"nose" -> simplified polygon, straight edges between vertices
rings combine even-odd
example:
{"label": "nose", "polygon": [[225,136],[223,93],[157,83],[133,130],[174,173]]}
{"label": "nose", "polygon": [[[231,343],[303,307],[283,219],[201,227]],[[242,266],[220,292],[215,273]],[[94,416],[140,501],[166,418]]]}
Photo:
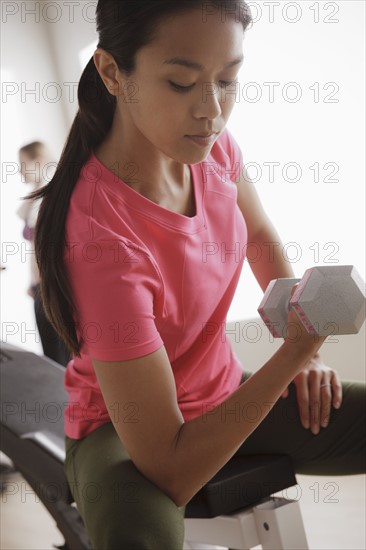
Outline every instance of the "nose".
{"label": "nose", "polygon": [[194,113],[196,118],[203,118],[214,119],[221,115],[222,111],[221,106],[221,102],[220,91],[219,87],[215,84],[207,82],[202,85],[201,93],[197,99]]}

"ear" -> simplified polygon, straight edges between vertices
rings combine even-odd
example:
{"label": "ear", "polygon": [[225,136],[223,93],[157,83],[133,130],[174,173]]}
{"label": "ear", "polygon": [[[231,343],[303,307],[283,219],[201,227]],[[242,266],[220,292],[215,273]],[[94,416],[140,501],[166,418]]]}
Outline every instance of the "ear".
{"label": "ear", "polygon": [[122,75],[112,54],[101,48],[97,48],[93,55],[94,64],[106,88],[111,95],[117,96],[123,93],[124,86]]}

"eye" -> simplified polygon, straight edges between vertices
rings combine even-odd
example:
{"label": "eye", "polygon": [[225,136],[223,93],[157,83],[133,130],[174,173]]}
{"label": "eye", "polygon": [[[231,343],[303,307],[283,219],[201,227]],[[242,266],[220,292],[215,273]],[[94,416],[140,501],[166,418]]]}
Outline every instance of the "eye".
{"label": "eye", "polygon": [[[175,91],[185,93],[183,92],[187,92],[194,87],[194,84],[189,86],[182,86],[177,84],[172,81],[168,80],[171,86]],[[237,82],[236,78],[235,80],[227,81],[220,81],[220,86],[225,88]]]}
{"label": "eye", "polygon": [[169,80],[169,82],[172,88],[177,91],[180,92],[186,92],[194,86],[195,85],[185,86],[181,86],[177,84],[172,81]]}

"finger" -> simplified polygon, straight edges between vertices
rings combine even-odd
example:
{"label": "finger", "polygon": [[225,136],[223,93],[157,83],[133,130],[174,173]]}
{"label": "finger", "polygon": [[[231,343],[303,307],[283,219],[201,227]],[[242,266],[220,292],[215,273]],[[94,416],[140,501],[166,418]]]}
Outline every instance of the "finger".
{"label": "finger", "polygon": [[289,392],[288,388],[286,388],[281,395],[282,398],[287,398],[289,394]]}
{"label": "finger", "polygon": [[299,377],[298,378],[295,383],[297,399],[301,423],[306,430],[310,427],[310,420],[309,397],[309,391],[308,387],[307,376],[304,375]]}
{"label": "finger", "polygon": [[321,406],[320,415],[320,422],[322,427],[326,428],[329,422],[330,415],[331,411],[332,397],[332,386],[330,382],[330,375],[324,375],[323,379],[320,385],[320,401],[321,399],[320,408]]}
{"label": "finger", "polygon": [[310,419],[310,426],[311,430],[314,435],[318,434],[320,429],[321,402],[320,382],[323,374],[318,371],[313,371],[309,373],[309,397]]}
{"label": "finger", "polygon": [[337,409],[341,407],[342,401],[342,386],[341,381],[336,371],[333,371],[331,380],[332,386],[333,399],[332,401],[333,407]]}

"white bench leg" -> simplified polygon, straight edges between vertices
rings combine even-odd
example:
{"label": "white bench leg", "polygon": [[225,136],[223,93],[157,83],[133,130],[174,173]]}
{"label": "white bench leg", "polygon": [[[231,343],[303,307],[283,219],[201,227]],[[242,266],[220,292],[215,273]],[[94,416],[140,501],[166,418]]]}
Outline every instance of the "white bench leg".
{"label": "white bench leg", "polygon": [[203,518],[199,519],[185,518],[185,543],[184,550],[209,550],[222,549],[248,550],[259,545],[265,550],[309,550],[299,505],[297,501],[280,498],[272,498],[254,507],[235,514],[218,516],[214,518]]}
{"label": "white bench leg", "polygon": [[298,501],[281,498],[275,498],[258,505],[253,508],[259,539],[262,546],[263,550],[308,550],[308,545],[299,505]]}
{"label": "white bench leg", "polygon": [[212,518],[200,518],[202,519],[188,518],[185,519],[185,541],[191,544],[194,550],[198,547],[197,543],[209,545],[210,550],[216,545],[237,550],[248,550],[253,547],[260,544],[253,510],[250,508],[238,513],[227,515],[223,515]]}

